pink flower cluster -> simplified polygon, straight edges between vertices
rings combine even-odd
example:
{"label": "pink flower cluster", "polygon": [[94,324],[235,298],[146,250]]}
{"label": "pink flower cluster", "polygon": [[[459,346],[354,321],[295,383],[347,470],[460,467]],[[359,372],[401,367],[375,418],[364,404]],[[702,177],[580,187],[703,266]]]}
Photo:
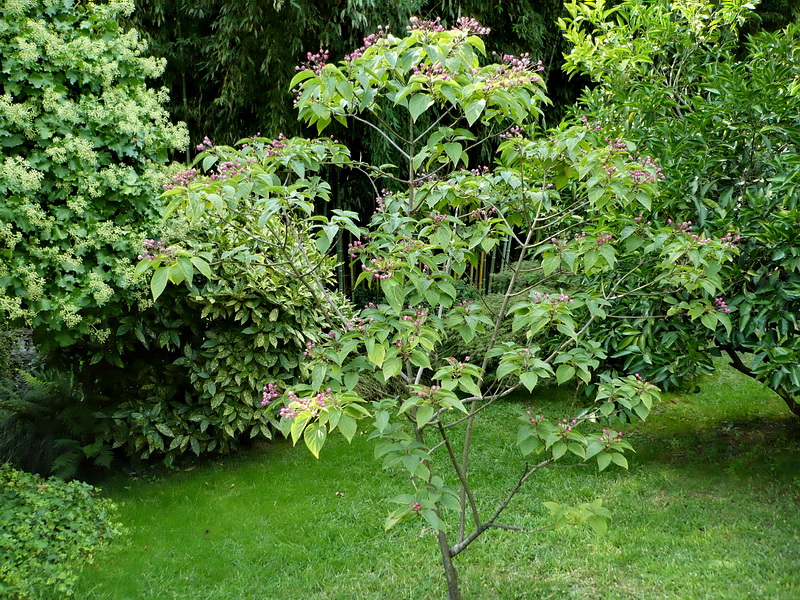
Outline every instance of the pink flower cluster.
{"label": "pink flower cluster", "polygon": [[613,243],[613,235],[609,233],[605,234],[599,234],[596,239],[597,246],[600,246],[609,243]]}
{"label": "pink flower cluster", "polygon": [[364,251],[364,244],[358,240],[348,244],[348,253],[350,257],[354,259],[358,257],[356,256]]}
{"label": "pink flower cluster", "polygon": [[267,156],[274,156],[280,154],[280,150],[286,147],[288,141],[284,134],[280,133],[277,138],[269,142],[269,146],[265,149]]}
{"label": "pink flower cluster", "polygon": [[464,368],[465,364],[471,360],[471,356],[464,356],[463,362],[459,361],[453,357],[445,358],[445,362],[447,362],[449,366],[453,367],[459,371]]}
{"label": "pink flower cluster", "polygon": [[560,430],[562,436],[571,431],[576,424],[577,426],[577,420],[575,419],[569,420],[565,418],[556,425]]}
{"label": "pink flower cluster", "polygon": [[441,388],[441,386],[434,385],[429,387],[424,385],[421,390],[417,392],[417,396],[421,398],[430,398],[434,396],[436,392],[438,392]]}
{"label": "pink flower cluster", "polygon": [[436,33],[445,31],[445,28],[441,24],[441,18],[439,17],[431,21],[421,19],[418,17],[414,16],[409,19],[410,24],[406,28],[407,31],[414,31],[431,32]]}
{"label": "pink flower cluster", "polygon": [[383,280],[391,278],[395,268],[394,263],[390,260],[386,259],[372,258],[369,264],[362,265],[362,269],[366,272],[371,274],[374,279]]}
{"label": "pink flower cluster", "polygon": [[[649,156],[645,156],[639,159],[641,167],[630,172],[630,175],[636,183],[652,183],[658,180],[664,180],[666,177],[661,168],[656,165],[654,159]],[[652,169],[652,172],[647,170],[644,169]]]}
{"label": "pink flower cluster", "polygon": [[414,240],[403,234],[401,237],[400,248],[406,252],[410,252],[421,248],[425,245],[422,241]]}
{"label": "pink flower cluster", "polygon": [[218,165],[218,172],[210,175],[210,179],[215,180],[222,180],[234,177],[246,171],[248,163],[256,162],[257,158],[249,158],[244,161],[237,159],[230,161],[224,161]]}
{"label": "pink flower cluster", "polygon": [[[369,324],[375,321],[375,317],[362,318],[356,315],[352,320],[347,326],[348,331],[358,331],[365,332]],[[371,306],[374,308],[374,305]]]}
{"label": "pink flower cluster", "polygon": [[262,399],[261,406],[268,406],[273,400],[281,395],[277,387],[271,383],[264,386],[262,392]]}
{"label": "pink flower cluster", "polygon": [[461,173],[470,174],[477,177],[478,176],[486,175],[490,172],[490,168],[487,166],[482,166],[480,165],[470,170],[462,169]]}
{"label": "pink flower cluster", "polygon": [[682,234],[696,242],[703,245],[707,244],[712,241],[711,238],[705,238],[697,234],[691,232],[693,225],[692,221],[687,221],[679,223],[675,223],[670,219],[668,219],[666,224],[673,225],[677,233]]}
{"label": "pink flower cluster", "polygon": [[469,214],[470,217],[474,219],[487,220],[491,218],[495,214],[496,210],[493,206],[488,209],[481,208],[473,210]]}
{"label": "pink flower cluster", "polygon": [[379,24],[377,33],[374,33],[364,38],[362,46],[351,53],[344,56],[344,61],[351,62],[360,58],[363,56],[364,51],[375,44],[381,39],[385,38],[388,32],[388,24],[386,30]]}
{"label": "pink flower cluster", "polygon": [[519,138],[523,137],[524,132],[520,126],[514,126],[510,128],[505,132],[499,136],[502,138],[509,139],[515,138]]}
{"label": "pink flower cluster", "polygon": [[599,441],[607,445],[616,442],[621,442],[623,433],[618,433],[607,429],[603,429],[602,432],[603,435],[599,438]]}
{"label": "pink flower cluster", "polygon": [[446,219],[446,215],[441,213],[437,211],[433,211],[428,215],[433,221],[435,226],[439,225]]}
{"label": "pink flower cluster", "polygon": [[327,63],[329,56],[329,51],[321,48],[317,53],[308,52],[306,55],[306,62],[294,68],[299,71],[307,69],[313,70],[318,77],[321,73],[322,69]]}
{"label": "pink flower cluster", "polygon": [[198,173],[196,169],[191,169],[179,172],[171,178],[172,184],[165,184],[161,187],[164,189],[174,189],[175,186],[186,186],[197,178]]}
{"label": "pink flower cluster", "polygon": [[718,311],[725,313],[731,313],[730,309],[722,297],[719,297],[714,300],[714,305]]}
{"label": "pink flower cluster", "polygon": [[732,247],[741,240],[741,236],[729,232],[719,240],[726,246]]}
{"label": "pink flower cluster", "polygon": [[411,324],[418,329],[428,315],[428,313],[422,305],[421,305],[416,308],[416,310],[413,306],[409,306],[408,308],[415,311],[414,315],[403,315],[402,320],[413,323]]}
{"label": "pink flower cluster", "polygon": [[420,76],[430,81],[434,79],[439,78],[444,81],[449,81],[451,78],[449,73],[445,67],[440,63],[426,64],[423,62],[418,63],[420,64],[412,66],[412,76]]}
{"label": "pink flower cluster", "polygon": [[[331,388],[327,388],[324,392],[320,392],[313,396],[306,398],[301,398],[293,391],[288,391],[288,402],[290,405],[295,403],[300,405],[304,408],[316,410],[330,406],[334,401],[333,393]],[[290,419],[297,415],[297,407],[290,407],[282,407],[278,415],[283,418]]]}
{"label": "pink flower cluster", "polygon": [[602,127],[600,123],[596,121],[590,125],[587,116],[582,114],[581,118],[582,124],[588,128],[592,129],[593,131],[598,132],[602,130]]}
{"label": "pink flower cluster", "polygon": [[383,212],[385,207],[385,202],[392,194],[388,189],[382,189],[380,193],[375,200],[376,204],[376,208],[375,213]]}
{"label": "pink flower cluster", "polygon": [[476,19],[468,17],[460,17],[456,22],[454,29],[458,29],[470,34],[479,35],[488,35],[491,31],[491,29],[480,25]]}
{"label": "pink flower cluster", "polygon": [[543,415],[539,415],[533,416],[531,412],[529,411],[525,411],[525,414],[528,415],[528,421],[536,426],[545,420],[545,418]]}
{"label": "pink flower cluster", "polygon": [[174,260],[177,247],[166,247],[164,242],[151,239],[145,239],[142,243],[146,253],[138,255],[138,260],[154,260],[157,258],[165,258],[169,261]]}
{"label": "pink flower cluster", "polygon": [[615,152],[620,152],[627,153],[629,152],[627,144],[623,138],[617,138],[612,141],[607,135],[604,139],[608,144],[609,149]]}
{"label": "pink flower cluster", "polygon": [[196,149],[201,152],[210,149],[214,146],[213,142],[207,137],[209,136],[205,136],[202,142],[202,143],[197,145]]}
{"label": "pink flower cluster", "polygon": [[540,61],[534,64],[527,53],[516,56],[509,54],[502,55],[493,53],[496,58],[502,63],[499,67],[486,81],[485,91],[488,92],[498,87],[504,88],[520,86],[532,83],[537,83],[542,80],[536,73],[542,72],[545,69]]}
{"label": "pink flower cluster", "polygon": [[554,307],[560,304],[571,304],[575,302],[567,295],[562,293],[558,295],[550,295],[536,291],[531,293],[534,304],[550,303]]}

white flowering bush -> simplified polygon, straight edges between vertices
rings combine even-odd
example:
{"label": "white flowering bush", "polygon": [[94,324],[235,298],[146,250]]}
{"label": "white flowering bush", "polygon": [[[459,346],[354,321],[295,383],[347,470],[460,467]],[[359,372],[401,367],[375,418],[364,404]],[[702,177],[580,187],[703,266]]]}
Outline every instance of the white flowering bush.
{"label": "white flowering bush", "polygon": [[124,31],[118,22],[133,10],[132,0],[117,0],[77,3],[70,0],[9,0],[0,7],[0,89],[0,264],[0,318],[7,327],[32,327],[39,346],[50,349],[84,342],[98,347],[110,336],[112,319],[133,309],[142,298],[132,282],[133,263],[128,258],[159,211],[152,197],[163,181],[168,152],[186,147],[188,141],[184,126],[171,124],[163,106],[167,99],[165,92],[148,88],[146,81],[162,74],[165,61],[145,56],[146,48],[134,30]]}

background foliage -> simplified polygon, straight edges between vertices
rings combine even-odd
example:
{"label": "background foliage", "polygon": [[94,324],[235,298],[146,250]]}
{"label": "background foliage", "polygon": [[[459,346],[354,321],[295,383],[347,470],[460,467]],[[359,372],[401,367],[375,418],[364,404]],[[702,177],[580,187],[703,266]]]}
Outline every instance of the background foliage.
{"label": "background foliage", "polygon": [[[667,176],[666,189],[654,211],[657,217],[669,218],[690,235],[729,236],[741,249],[736,264],[724,271],[725,291],[716,303],[732,319],[732,327],[716,328],[716,336],[698,336],[692,327],[673,319],[629,321],[628,326],[610,330],[608,339],[623,343],[625,349],[615,355],[620,365],[645,372],[668,385],[675,385],[700,368],[712,369],[710,353],[727,351],[735,367],[776,389],[794,412],[800,414],[796,396],[800,389],[800,339],[797,335],[797,315],[800,310],[800,244],[797,236],[800,160],[800,33],[795,23],[775,32],[763,31],[743,40],[739,28],[753,18],[752,6],[743,2],[723,2],[719,7],[681,2],[672,3],[629,1],[609,8],[603,2],[567,5],[571,17],[561,23],[574,48],[567,58],[567,69],[590,75],[598,84],[585,94],[577,110],[611,135],[624,135],[658,159]],[[637,306],[632,315],[671,315],[673,307],[655,299]]]}

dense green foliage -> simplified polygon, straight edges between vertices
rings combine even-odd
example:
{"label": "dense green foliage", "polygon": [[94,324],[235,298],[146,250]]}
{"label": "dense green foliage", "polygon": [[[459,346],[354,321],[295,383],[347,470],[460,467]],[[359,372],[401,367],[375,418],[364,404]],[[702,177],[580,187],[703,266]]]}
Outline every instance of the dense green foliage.
{"label": "dense green foliage", "polygon": [[[333,260],[309,242],[311,223],[298,220],[277,231],[270,220],[257,222],[263,204],[251,194],[254,189],[268,195],[284,192],[311,199],[330,195],[325,185],[313,175],[326,153],[345,158],[342,147],[327,140],[316,143],[259,139],[246,139],[239,147],[211,146],[196,161],[206,169],[201,175],[195,168],[175,175],[164,196],[172,200],[167,215],[179,210],[177,201],[190,187],[189,197],[198,201],[171,219],[167,242],[148,240],[137,270],[155,269],[151,293],[158,299],[150,321],[131,317],[121,326],[119,334],[133,334],[156,352],[163,352],[170,362],[161,373],[148,373],[153,357],[130,357],[128,368],[137,367],[140,387],[147,393],[124,399],[111,414],[111,429],[104,434],[114,444],[143,457],[166,454],[169,463],[179,454],[229,451],[241,437],[270,436],[275,416],[262,408],[262,388],[270,382],[292,382],[302,374],[301,363],[308,344],[318,342],[326,325],[326,315],[305,281],[312,276],[327,286],[332,280]],[[230,201],[235,208],[223,222],[202,211],[206,201],[215,206]],[[284,257],[280,241],[304,250],[304,256]],[[108,374],[99,374],[95,386],[109,386]],[[300,266],[305,259],[315,266],[310,273]],[[167,287],[168,281],[185,284],[184,288]],[[343,311],[347,304],[334,294]],[[120,385],[130,385],[130,378],[123,378]]]}
{"label": "dense green foliage", "polygon": [[80,568],[91,561],[94,555],[119,533],[119,525],[113,521],[115,507],[110,500],[99,497],[98,491],[88,484],[77,482],[66,483],[56,478],[47,479],[12,469],[7,463],[0,466],[0,595],[11,600],[41,598],[66,598],[72,596]]}
{"label": "dense green foliage", "polygon": [[149,89],[144,82],[161,74],[165,62],[144,56],[145,46],[134,31],[123,31],[118,21],[134,8],[131,0],[96,3],[67,0],[28,0],[4,3],[0,20],[0,87],[0,192],[4,197],[0,212],[0,316],[7,327],[31,326],[40,348],[66,346],[80,341],[100,345],[111,335],[114,317],[138,308],[129,257],[142,233],[159,213],[152,199],[164,176],[163,164],[169,151],[187,145],[185,128],[170,124],[165,108],[166,92]]}
{"label": "dense green foliage", "polygon": [[711,320],[702,313],[689,313],[709,327],[698,330],[693,323],[676,317],[675,305],[652,297],[627,314],[642,316],[608,332],[608,342],[625,349],[615,355],[622,369],[648,373],[658,381],[674,385],[701,367],[711,368],[710,353],[728,351],[735,366],[778,391],[793,411],[800,414],[800,345],[797,316],[800,312],[800,188],[797,176],[800,171],[800,28],[795,24],[775,33],[761,32],[742,43],[738,28],[751,17],[751,6],[743,2],[725,2],[719,6],[682,2],[642,2],[634,0],[609,8],[602,3],[569,4],[570,19],[561,23],[575,50],[567,57],[569,69],[590,75],[599,85],[585,95],[580,111],[610,135],[621,135],[635,141],[641,149],[657,157],[668,178],[653,214],[691,235],[729,237],[739,248],[739,257],[721,271],[725,292],[714,302],[731,321]]}

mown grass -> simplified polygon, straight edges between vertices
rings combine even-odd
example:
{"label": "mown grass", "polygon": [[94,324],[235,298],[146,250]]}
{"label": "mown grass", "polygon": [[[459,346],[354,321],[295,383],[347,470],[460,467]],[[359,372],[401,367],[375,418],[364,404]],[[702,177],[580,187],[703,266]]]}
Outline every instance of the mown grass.
{"label": "mown grass", "polygon": [[[780,401],[762,387],[725,368],[715,376],[699,379],[697,393],[669,394],[647,422],[630,431],[637,453],[629,457],[631,469],[599,474],[588,468],[544,470],[531,481],[510,506],[506,523],[534,529],[548,523],[543,501],[577,504],[600,497],[615,515],[608,533],[601,537],[586,529],[549,530],[533,535],[498,530],[487,533],[456,559],[466,598],[641,599],[800,599],[800,430]],[[305,450],[280,441],[182,472],[153,472],[145,477],[114,477],[103,483],[107,494],[117,501],[129,534],[83,571],[76,597],[90,599],[341,599],[364,598],[411,599],[444,598],[445,590],[434,537],[423,521],[407,521],[386,534],[382,521],[391,507],[384,499],[405,491],[402,474],[381,473],[372,457],[372,443],[361,437],[351,444],[332,438],[318,462]],[[537,411],[557,415],[571,414],[571,394],[556,389],[531,399],[511,401],[491,411],[477,437],[472,474],[485,513],[519,476],[521,467],[514,445],[516,426],[512,406],[534,404]]]}

